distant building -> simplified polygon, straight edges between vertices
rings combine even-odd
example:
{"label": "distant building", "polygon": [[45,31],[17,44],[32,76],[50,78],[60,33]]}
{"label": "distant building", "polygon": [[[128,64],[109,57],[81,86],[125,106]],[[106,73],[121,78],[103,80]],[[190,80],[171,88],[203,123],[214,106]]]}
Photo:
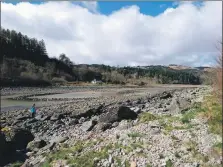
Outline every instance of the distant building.
{"label": "distant building", "polygon": [[95,79],[90,82],[93,84],[102,84],[102,81],[101,80],[97,80]]}

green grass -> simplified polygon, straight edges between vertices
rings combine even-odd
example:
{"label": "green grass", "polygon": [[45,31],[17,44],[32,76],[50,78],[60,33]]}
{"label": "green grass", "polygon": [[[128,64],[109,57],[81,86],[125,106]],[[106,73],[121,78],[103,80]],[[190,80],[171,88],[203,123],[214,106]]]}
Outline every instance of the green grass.
{"label": "green grass", "polygon": [[169,161],[166,161],[166,167],[172,167],[173,165],[172,161],[171,160],[167,160]]}
{"label": "green grass", "polygon": [[198,153],[198,149],[197,151],[198,147],[197,143],[193,141],[190,141],[185,144],[188,146],[188,152],[189,150],[192,154],[194,159],[203,161],[205,163],[209,161],[209,157],[204,155],[199,152]]}
{"label": "green grass", "polygon": [[12,167],[21,167],[23,163],[19,161],[13,163],[9,166]]}
{"label": "green grass", "polygon": [[217,153],[221,155],[222,153],[223,143],[216,143],[213,147],[213,148]]}
{"label": "green grass", "polygon": [[139,137],[143,137],[144,135],[144,134],[136,132],[131,132],[133,133],[129,133],[128,136],[129,137],[134,138]]}
{"label": "green grass", "polygon": [[143,113],[142,112],[139,116],[139,120],[141,120],[139,122],[143,123],[151,121],[158,119],[158,117],[150,113],[146,112]]}
{"label": "green grass", "polygon": [[194,119],[196,115],[196,111],[190,111],[184,114],[183,115],[181,119],[182,123],[186,124],[184,123],[190,123],[191,119]]}
{"label": "green grass", "polygon": [[223,124],[222,115],[222,106],[219,102],[218,104],[218,100],[215,96],[211,95],[212,96],[207,96],[204,100],[204,102],[201,108],[202,111],[205,111],[202,114],[202,116],[208,118],[209,132],[212,133],[220,135],[222,135],[222,122]]}
{"label": "green grass", "polygon": [[[69,148],[64,148],[57,152],[50,155],[48,155],[47,160],[44,164],[45,167],[46,167],[50,166],[51,162],[52,162],[55,160],[60,160],[58,159],[67,160],[67,164],[76,166],[81,167],[87,167],[94,166],[94,162],[93,159],[97,157],[99,159],[103,159],[108,158],[108,150],[111,149],[112,145],[110,144],[106,146],[100,151],[96,152],[97,151],[89,151],[85,153],[81,154],[77,154],[86,148],[93,146],[96,143],[94,142],[90,142],[78,141],[73,147]],[[72,153],[73,156],[71,157],[68,155]]]}

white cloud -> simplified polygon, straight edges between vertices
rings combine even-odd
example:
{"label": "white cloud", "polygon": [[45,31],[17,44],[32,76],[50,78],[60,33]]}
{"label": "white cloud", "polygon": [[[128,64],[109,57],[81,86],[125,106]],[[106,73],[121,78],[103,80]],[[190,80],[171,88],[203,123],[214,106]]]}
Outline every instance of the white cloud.
{"label": "white cloud", "polygon": [[217,54],[216,44],[222,37],[222,2],[214,2],[208,1],[199,7],[189,3],[182,3],[176,9],[169,8],[158,16],[154,17],[140,13],[138,6],[132,6],[123,8],[108,15],[104,15],[98,12],[98,7],[97,3],[93,2],[82,4],[67,2],[49,2],[39,5],[22,2],[15,5],[2,3],[2,18],[1,22],[3,27],[19,31],[31,37],[45,40],[48,52],[50,57],[57,56],[61,53],[64,53],[77,63],[101,63],[113,65],[128,65],[135,64],[139,65],[156,64],[168,64],[199,65],[210,64],[209,60],[214,60],[213,56]]}

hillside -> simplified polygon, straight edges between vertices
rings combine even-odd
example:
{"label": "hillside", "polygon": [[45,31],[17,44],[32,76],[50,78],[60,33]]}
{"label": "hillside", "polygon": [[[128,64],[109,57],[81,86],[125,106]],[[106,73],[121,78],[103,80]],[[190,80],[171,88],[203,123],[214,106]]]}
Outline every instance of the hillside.
{"label": "hillside", "polygon": [[1,59],[1,70],[2,72],[1,77],[3,82],[0,84],[3,86],[33,86],[31,85],[40,86],[49,85],[53,83],[64,83],[68,81],[75,81],[90,82],[95,79],[100,80],[106,83],[119,84],[124,84],[129,83],[139,85],[144,85],[156,83],[163,84],[202,84],[203,82],[201,76],[207,72],[201,68],[184,68],[180,66],[162,66],[158,65],[154,66],[144,66],[132,67],[128,66],[124,67],[113,67],[108,65],[92,64],[74,64],[66,55],[62,53],[56,58],[51,58],[49,57],[46,49],[44,40],[39,41],[35,38],[31,38],[19,32],[12,30],[1,29],[2,50],[0,55]]}

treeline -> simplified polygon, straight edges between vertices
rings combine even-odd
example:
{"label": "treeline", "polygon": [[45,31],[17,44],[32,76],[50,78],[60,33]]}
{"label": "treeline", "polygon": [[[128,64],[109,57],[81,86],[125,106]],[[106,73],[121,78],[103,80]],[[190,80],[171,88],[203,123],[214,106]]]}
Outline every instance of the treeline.
{"label": "treeline", "polygon": [[49,84],[58,82],[62,83],[68,81],[78,81],[89,82],[95,79],[103,81],[107,83],[122,84],[130,83],[144,85],[147,81],[152,82],[166,84],[199,84],[203,83],[202,75],[203,75],[202,70],[176,70],[163,66],[149,66],[145,68],[139,67],[114,67],[106,65],[101,65],[97,64],[87,65],[82,64],[76,65],[64,54],[60,54],[58,58],[49,58],[46,48],[44,40],[38,40],[34,38],[30,38],[22,33],[2,28],[1,31],[1,50],[0,54],[1,60],[1,75],[2,81],[4,81],[7,86],[10,82],[17,83],[24,81],[23,83],[37,83],[41,81]]}
{"label": "treeline", "polygon": [[7,29],[1,28],[1,49],[0,56],[2,85],[5,81],[8,85],[12,80],[12,85],[17,81],[23,83],[24,79],[28,83],[26,84],[38,81],[43,80],[41,83],[49,82],[49,85],[52,79],[57,80],[68,80],[73,81],[75,78],[73,70],[72,64],[68,65],[66,63],[63,54],[60,55],[61,60],[56,58],[49,58],[46,48],[44,40],[39,41],[35,38],[29,38],[28,36],[21,33],[17,33],[16,31]]}

